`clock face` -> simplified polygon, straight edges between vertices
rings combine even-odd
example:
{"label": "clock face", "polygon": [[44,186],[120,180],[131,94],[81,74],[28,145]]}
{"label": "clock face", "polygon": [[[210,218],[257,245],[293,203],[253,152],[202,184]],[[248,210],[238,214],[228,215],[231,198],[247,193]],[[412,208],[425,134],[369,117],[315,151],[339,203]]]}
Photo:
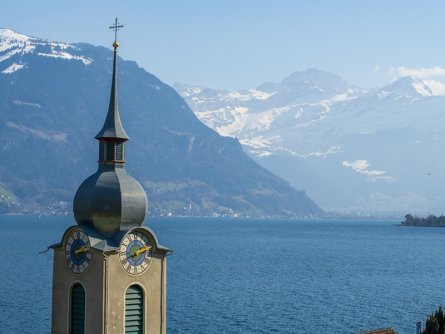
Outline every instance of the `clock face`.
{"label": "clock face", "polygon": [[65,247],[65,256],[67,264],[70,270],[74,273],[79,274],[85,272],[89,266],[91,259],[90,246],[90,242],[88,237],[81,229],[77,229],[70,232]]}
{"label": "clock face", "polygon": [[120,259],[121,264],[124,270],[131,274],[140,274],[147,270],[150,265],[152,258],[152,247],[149,240],[145,234],[141,232],[135,231],[137,232],[131,232],[126,235],[121,242],[119,253]]}

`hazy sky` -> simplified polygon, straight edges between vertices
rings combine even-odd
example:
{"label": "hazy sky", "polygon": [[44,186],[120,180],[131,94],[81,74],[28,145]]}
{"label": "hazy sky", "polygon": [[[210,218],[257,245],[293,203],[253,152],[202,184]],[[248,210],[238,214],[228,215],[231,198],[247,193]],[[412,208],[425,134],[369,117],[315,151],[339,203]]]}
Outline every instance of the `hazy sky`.
{"label": "hazy sky", "polygon": [[3,0],[1,4],[0,27],[9,28],[28,35],[65,42],[83,42],[110,47],[114,36],[108,28],[116,16],[125,27],[120,33],[120,56],[133,60],[168,84],[179,82],[218,88],[254,88],[265,81],[279,81],[292,72],[312,67],[336,73],[352,83],[367,88],[384,84],[401,75],[413,74],[427,80],[445,93],[445,88],[440,82],[445,80],[445,1],[349,0],[302,1],[292,0],[136,0],[74,0]]}

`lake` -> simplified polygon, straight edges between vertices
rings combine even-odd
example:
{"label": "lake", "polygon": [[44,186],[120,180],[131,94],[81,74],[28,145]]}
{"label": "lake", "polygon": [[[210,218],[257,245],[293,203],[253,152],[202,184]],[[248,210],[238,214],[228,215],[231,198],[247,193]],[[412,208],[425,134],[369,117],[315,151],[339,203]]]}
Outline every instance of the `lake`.
{"label": "lake", "polygon": [[[423,320],[440,305],[445,305],[445,228],[402,227],[393,221],[354,221],[231,219],[172,219],[148,219],[147,224],[157,235],[159,242],[175,251],[168,259],[168,333],[355,333],[376,328],[393,327],[400,334],[414,334],[416,321]],[[0,216],[1,237],[0,306],[0,333],[49,333],[51,312],[52,250],[39,254],[51,244],[59,242],[65,229],[74,223],[73,217]]]}

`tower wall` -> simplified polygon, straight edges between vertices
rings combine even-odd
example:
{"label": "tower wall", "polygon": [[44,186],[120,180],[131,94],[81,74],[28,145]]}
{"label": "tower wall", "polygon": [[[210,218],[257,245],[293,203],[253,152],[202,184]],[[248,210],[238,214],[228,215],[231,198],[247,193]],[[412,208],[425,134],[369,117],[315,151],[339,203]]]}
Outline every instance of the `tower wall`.
{"label": "tower wall", "polygon": [[64,248],[60,248],[55,248],[54,257],[52,302],[52,334],[65,334],[70,332],[70,323],[71,289],[75,283],[81,283],[85,290],[85,311],[86,315],[85,322],[86,333],[104,333],[104,292],[104,255],[100,252],[92,252],[90,267],[83,274],[73,274],[66,264]]}
{"label": "tower wall", "polygon": [[165,254],[153,253],[152,261],[147,271],[139,275],[131,275],[124,271],[120,263],[118,254],[109,255],[106,265],[107,266],[105,279],[106,293],[106,323],[107,333],[124,333],[125,319],[125,295],[128,287],[134,284],[139,285],[144,292],[144,333],[155,333],[166,334],[166,259]]}
{"label": "tower wall", "polygon": [[166,292],[167,260],[165,252],[153,252],[150,267],[143,273],[139,275],[131,275],[122,268],[118,253],[105,254],[99,251],[93,251],[90,266],[84,273],[74,274],[67,266],[63,247],[55,248],[53,275],[52,334],[65,334],[70,332],[70,321],[71,289],[74,284],[81,283],[85,290],[85,333],[121,334],[125,333],[125,295],[128,287],[134,284],[139,285],[144,292],[144,333],[166,333]]}

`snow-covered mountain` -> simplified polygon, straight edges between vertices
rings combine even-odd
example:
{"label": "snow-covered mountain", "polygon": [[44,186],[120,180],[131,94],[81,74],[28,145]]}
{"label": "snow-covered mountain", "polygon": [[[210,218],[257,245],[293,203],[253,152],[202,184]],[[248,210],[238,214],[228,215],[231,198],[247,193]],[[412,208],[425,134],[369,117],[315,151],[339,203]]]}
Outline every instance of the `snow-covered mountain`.
{"label": "snow-covered mountain", "polygon": [[1,73],[6,74],[11,74],[24,68],[26,68],[27,64],[23,56],[27,54],[34,54],[40,57],[60,58],[63,59],[80,61],[87,65],[91,64],[92,60],[86,57],[82,56],[78,47],[64,43],[48,41],[33,37],[31,37],[21,34],[9,29],[0,29],[0,53]]}
{"label": "snow-covered mountain", "polygon": [[[104,119],[109,101],[113,53],[110,49],[84,44],[67,44],[30,37],[5,29],[0,30],[0,213],[70,212],[74,192],[82,181],[97,169],[97,145],[94,138]],[[223,137],[202,124],[175,90],[131,61],[119,59],[119,102],[122,121],[131,140],[126,147],[128,169],[147,191],[151,215],[184,215],[273,216],[286,217],[323,215],[322,210],[302,191],[297,191],[285,181],[260,166],[245,154],[239,142],[231,138]]]}
{"label": "snow-covered mountain", "polygon": [[420,213],[434,212],[439,213],[445,212],[445,191],[441,185],[445,183],[445,174],[442,170],[445,160],[442,153],[445,145],[445,97],[434,95],[426,83],[413,77],[404,77],[382,88],[367,91],[351,85],[336,75],[314,69],[294,73],[279,83],[264,83],[254,90],[238,91],[227,91],[176,84],[175,88],[184,98],[201,121],[222,135],[238,138],[247,152],[265,167],[288,180],[297,188],[304,188],[312,198],[325,208],[338,211],[388,214],[409,212]]}

